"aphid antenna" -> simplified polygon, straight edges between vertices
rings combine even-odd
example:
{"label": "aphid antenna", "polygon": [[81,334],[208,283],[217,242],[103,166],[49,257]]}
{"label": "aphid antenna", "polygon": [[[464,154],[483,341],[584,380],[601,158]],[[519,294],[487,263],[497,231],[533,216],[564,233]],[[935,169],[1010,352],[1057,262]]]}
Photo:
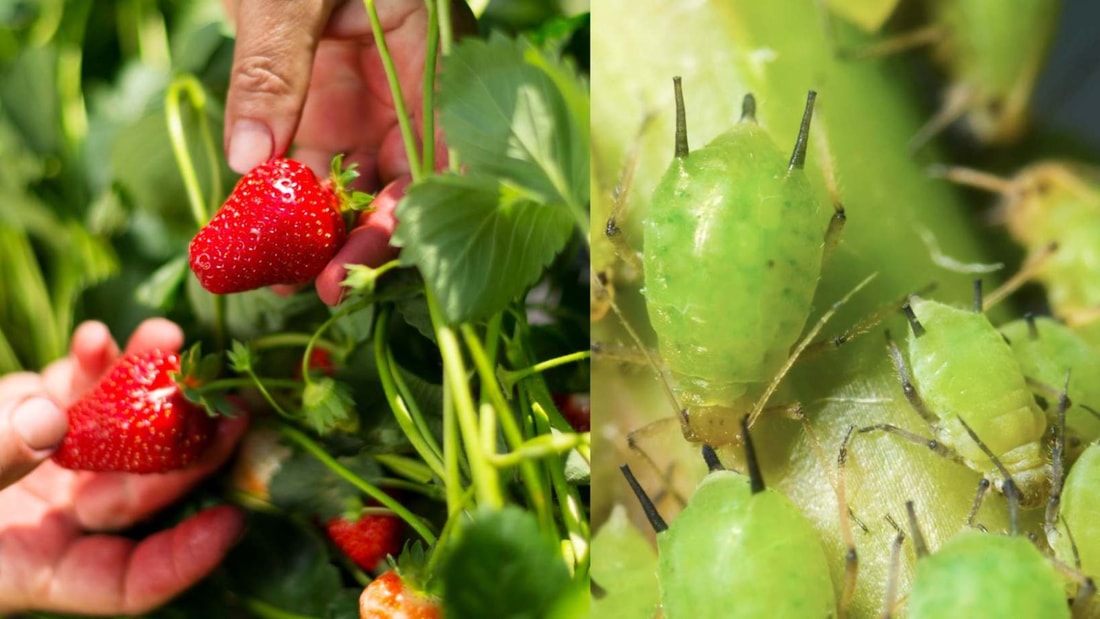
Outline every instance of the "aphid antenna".
{"label": "aphid antenna", "polygon": [[909,526],[915,550],[918,558],[926,556],[929,554],[928,548],[924,537],[919,526],[915,510],[914,503],[911,499],[905,502]]}
{"label": "aphid antenna", "polygon": [[1007,280],[986,296],[983,302],[983,311],[987,311],[1020,288],[1026,283],[1034,278],[1058,249],[1058,244],[1055,240],[1046,245],[1039,251],[1030,255],[1020,269]]}
{"label": "aphid antenna", "polygon": [[744,96],[742,104],[742,112],[739,122],[750,122],[755,124],[757,122],[756,115],[756,101],[754,96],[751,92]]}
{"label": "aphid antenna", "polygon": [[689,150],[686,121],[686,114],[682,88],[681,77],[676,75],[673,79],[674,87],[675,111],[675,130],[674,157],[678,159],[686,158],[689,154]]}
{"label": "aphid antenna", "polygon": [[825,325],[839,309],[876,277],[877,272],[867,277],[859,283],[842,298],[831,306],[802,338],[795,347],[784,364],[776,374],[754,406],[748,420],[749,428],[753,425],[763,410],[783,379]]}
{"label": "aphid antenna", "polygon": [[861,319],[854,325],[850,327],[843,333],[828,339],[823,339],[812,344],[803,355],[803,358],[811,357],[828,350],[834,350],[869,332],[907,304],[911,296],[924,296],[932,291],[938,286],[933,281],[914,293],[908,293],[882,306],[873,313]]}
{"label": "aphid antenna", "polygon": [[668,526],[653,503],[632,472],[629,465],[620,465],[620,469],[627,481],[639,502],[645,515],[656,533],[660,533],[667,530]]}
{"label": "aphid antenna", "polygon": [[842,57],[849,60],[864,60],[880,58],[938,42],[948,35],[948,29],[940,25],[929,25],[895,35],[857,50],[845,52]]}
{"label": "aphid antenna", "polygon": [[794,149],[788,165],[788,174],[796,169],[800,170],[804,168],[810,129],[817,92],[815,90],[808,91],[806,103]]}
{"label": "aphid antenna", "polygon": [[885,518],[895,531],[895,535],[892,542],[888,565],[887,579],[884,593],[883,610],[880,616],[884,619],[888,619],[893,616],[894,609],[897,603],[897,591],[899,578],[901,558],[901,551],[906,537],[904,532],[890,514],[886,514]]}
{"label": "aphid antenna", "polygon": [[961,416],[956,417],[967,433],[985,455],[989,458],[1003,478],[1002,491],[1009,503],[1010,534],[1015,536],[1018,531],[1018,515],[1020,499],[1020,493],[1017,485],[1007,469],[1000,460],[980,438]]}
{"label": "aphid antenna", "polygon": [[829,142],[828,133],[824,126],[819,123],[817,130],[817,138],[814,143],[827,193],[834,211],[825,234],[822,255],[822,269],[828,264],[839,242],[842,230],[847,220],[846,210],[840,197],[834,160]]}
{"label": "aphid antenna", "polygon": [[752,494],[757,494],[765,490],[765,485],[761,470],[757,459],[756,452],[749,430],[749,416],[747,415],[741,419],[741,428],[746,461],[746,469],[750,482],[750,486]]}

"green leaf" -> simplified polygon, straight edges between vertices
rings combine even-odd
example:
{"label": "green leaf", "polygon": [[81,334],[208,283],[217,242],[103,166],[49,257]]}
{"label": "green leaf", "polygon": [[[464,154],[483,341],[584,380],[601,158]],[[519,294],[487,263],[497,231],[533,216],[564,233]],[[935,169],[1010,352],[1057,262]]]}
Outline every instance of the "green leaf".
{"label": "green leaf", "polygon": [[329,377],[323,377],[306,383],[302,396],[302,406],[307,422],[311,424],[318,433],[323,435],[335,430],[353,431],[357,425],[357,418],[354,413],[354,401],[347,386]]}
{"label": "green leaf", "polygon": [[445,60],[440,79],[440,120],[449,145],[457,153],[459,160],[473,172],[495,176],[533,192],[544,202],[581,205],[587,204],[589,181],[587,104],[579,107],[566,99],[557,80],[545,70],[552,63],[523,39],[513,41],[496,34],[487,41],[470,38],[463,40]]}
{"label": "green leaf", "polygon": [[[271,499],[276,506],[325,520],[338,516],[362,506],[362,493],[348,482],[329,469],[312,455],[304,452],[297,452],[282,464],[271,480],[269,487]],[[381,470],[371,456],[365,453],[355,456],[338,457],[338,461],[368,482],[375,482],[381,475]]]}
{"label": "green leaf", "polygon": [[331,600],[325,611],[324,619],[359,619],[360,615],[359,608],[359,598],[362,592],[362,588],[343,588]]}
{"label": "green leaf", "polygon": [[235,339],[232,343],[231,349],[227,353],[227,357],[230,362],[230,366],[233,371],[239,373],[243,373],[247,372],[252,368],[253,360],[251,349],[245,344]]}
{"label": "green leaf", "polygon": [[481,511],[458,532],[458,537],[442,566],[445,615],[451,619],[495,617],[500,619],[544,617],[570,586],[570,577],[558,549],[541,530],[535,516],[512,505],[498,511]]}
{"label": "green leaf", "polygon": [[558,205],[542,203],[531,194],[514,185],[502,184],[487,177],[431,176],[412,186],[397,208],[398,225],[392,241],[403,247],[402,261],[418,267],[441,304],[447,320],[455,323],[485,317],[502,310],[537,280],[544,268],[564,246],[572,232],[572,221],[568,210]]}
{"label": "green leaf", "polygon": [[139,286],[135,292],[136,299],[141,303],[153,308],[164,310],[170,309],[175,302],[175,298],[188,272],[188,259],[187,255],[182,255],[164,264]]}
{"label": "green leaf", "polygon": [[294,525],[286,520],[263,514],[252,514],[246,536],[232,551],[225,562],[225,573],[231,590],[238,595],[264,603],[280,610],[319,617],[324,616],[333,598],[338,595],[342,587],[339,571],[330,561],[326,544],[313,532]]}

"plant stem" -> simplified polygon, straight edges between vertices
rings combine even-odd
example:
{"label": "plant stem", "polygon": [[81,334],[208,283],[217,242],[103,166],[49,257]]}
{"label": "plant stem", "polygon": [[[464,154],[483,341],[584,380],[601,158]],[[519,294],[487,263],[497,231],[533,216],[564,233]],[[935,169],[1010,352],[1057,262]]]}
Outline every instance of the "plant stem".
{"label": "plant stem", "polygon": [[424,174],[417,153],[416,139],[413,131],[410,117],[407,110],[393,59],[386,42],[374,0],[363,0],[370,20],[372,31],[380,56],[391,94],[413,181],[419,180]]}
{"label": "plant stem", "polygon": [[[172,149],[183,180],[193,218],[198,229],[205,226],[209,219],[209,214],[202,197],[201,187],[197,175],[187,144],[180,105],[181,97],[185,94],[201,120],[205,118],[206,96],[203,87],[193,75],[179,75],[169,85],[166,93],[165,104],[166,117]],[[208,134],[208,127],[204,125],[206,120],[202,120],[204,133]]]}
{"label": "plant stem", "polygon": [[442,357],[445,381],[450,385],[455,414],[471,471],[478,502],[483,506],[495,509],[503,507],[504,501],[501,491],[499,474],[486,460],[479,440],[477,414],[470,390],[464,361],[456,333],[444,322],[438,302],[430,288],[426,286],[425,291],[430,315]]}
{"label": "plant stem", "polygon": [[[568,533],[578,572],[587,573],[590,561],[590,531],[587,514],[576,487],[567,482],[564,472],[564,463],[560,455],[546,463],[550,473],[551,483],[558,498],[559,513]],[[544,409],[536,402],[531,402],[536,425],[540,432],[550,433],[549,420]],[[579,444],[589,444],[588,434],[574,435],[580,439]],[[523,401],[529,401],[525,396]]]}
{"label": "plant stem", "polygon": [[571,353],[537,363],[529,367],[516,370],[498,369],[498,376],[506,391],[510,392],[517,382],[538,373],[568,364],[590,358],[591,351],[586,350]]}
{"label": "plant stem", "polygon": [[378,488],[367,482],[337,461],[307,435],[289,424],[282,424],[279,429],[284,436],[296,443],[316,458],[336,474],[378,502],[392,511],[407,523],[429,544],[435,543],[436,536],[425,521]]}

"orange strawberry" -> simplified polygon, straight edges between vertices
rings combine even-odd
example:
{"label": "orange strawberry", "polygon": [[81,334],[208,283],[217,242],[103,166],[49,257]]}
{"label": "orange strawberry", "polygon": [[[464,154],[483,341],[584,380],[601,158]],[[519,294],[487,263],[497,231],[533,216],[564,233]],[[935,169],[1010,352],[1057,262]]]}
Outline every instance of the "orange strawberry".
{"label": "orange strawberry", "polygon": [[172,375],[180,371],[179,355],[158,351],[124,355],[93,390],[68,408],[69,430],[53,457],[55,462],[66,468],[99,471],[122,471],[136,473],[158,473],[185,467],[199,457],[213,438],[216,422],[202,407],[187,400]]}
{"label": "orange strawberry", "polygon": [[346,240],[346,230],[341,211],[355,207],[353,197],[343,187],[356,176],[352,170],[340,171],[339,157],[334,162],[334,173],[329,179],[322,181],[304,164],[290,159],[278,158],[264,162],[242,177],[220,210],[193,239],[189,249],[191,269],[206,290],[219,294],[239,292],[277,284],[300,284],[314,279],[325,267]]}
{"label": "orange strawberry", "polygon": [[364,589],[359,601],[361,619],[440,619],[442,615],[441,605],[435,598],[417,590],[404,580],[396,570],[390,570],[377,577]]}

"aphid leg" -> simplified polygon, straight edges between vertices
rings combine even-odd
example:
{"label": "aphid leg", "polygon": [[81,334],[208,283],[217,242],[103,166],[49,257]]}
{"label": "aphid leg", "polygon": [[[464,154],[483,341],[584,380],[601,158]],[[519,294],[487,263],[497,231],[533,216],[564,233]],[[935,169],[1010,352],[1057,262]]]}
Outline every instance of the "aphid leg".
{"label": "aphid leg", "polygon": [[975,497],[970,511],[967,518],[967,526],[984,529],[984,525],[975,525],[975,520],[986,495],[991,487],[991,482],[987,479],[983,477],[979,482]]}
{"label": "aphid leg", "polygon": [[784,377],[828,321],[848,300],[875,278],[878,274],[872,274],[859,283],[842,298],[831,306],[818,320],[812,328],[805,334],[792,351],[787,360],[776,374],[754,406],[748,421],[750,428],[767,405],[768,401],[773,394]]}
{"label": "aphid leg", "polygon": [[[938,418],[927,408],[911,379],[911,374],[908,364],[896,343],[891,336],[888,330],[886,336],[888,352],[899,377],[906,398],[911,407],[916,412],[929,424],[934,424],[938,422]],[[923,333],[923,328],[913,316],[911,322],[915,334]],[[911,307],[908,316],[912,313]]]}
{"label": "aphid leg", "polygon": [[623,464],[620,469],[638,500],[648,520],[656,533],[660,533],[667,530],[668,526],[645,491],[635,477],[628,465]]}
{"label": "aphid leg", "polygon": [[965,461],[954,451],[940,443],[939,441],[925,437],[888,423],[882,423],[858,428],[858,432],[862,434],[874,431],[881,431],[896,435],[915,444],[927,447],[936,454],[965,466]]}
{"label": "aphid leg", "polygon": [[610,305],[614,300],[614,288],[607,270],[596,270],[590,267],[590,322],[595,323],[602,319],[610,309]]}
{"label": "aphid leg", "polygon": [[917,132],[909,141],[908,146],[910,153],[916,153],[929,141],[947,127],[965,115],[972,106],[974,97],[969,89],[956,87],[949,89],[945,96],[942,106]]}
{"label": "aphid leg", "polygon": [[640,127],[633,138],[617,183],[613,193],[612,208],[605,226],[605,234],[615,250],[616,255],[638,273],[642,271],[642,263],[637,251],[631,247],[620,226],[627,218],[628,197],[633,184],[633,179],[642,145],[642,138],[655,116],[652,112],[647,112],[643,118]]}
{"label": "aphid leg", "polygon": [[[611,343],[597,342],[593,342],[590,347],[592,357],[597,359],[634,365],[648,366],[648,360],[645,354],[638,351],[637,347]],[[652,356],[654,360],[660,363],[660,358],[658,352],[649,349],[648,354]]]}
{"label": "aphid leg", "polygon": [[884,593],[883,610],[880,616],[884,619],[892,618],[897,602],[897,589],[900,572],[901,552],[905,538],[905,533],[888,513],[886,519],[896,533],[892,542],[888,565],[887,579]]}
{"label": "aphid leg", "polygon": [[934,178],[941,178],[954,183],[979,189],[1007,196],[1017,190],[1017,185],[1012,179],[1008,179],[986,172],[960,166],[937,164],[927,168],[928,175]]}
{"label": "aphid leg", "polygon": [[1051,453],[1050,474],[1051,488],[1044,520],[1044,528],[1049,538],[1055,530],[1055,526],[1060,507],[1061,496],[1065,479],[1065,468],[1064,455],[1066,440],[1065,432],[1066,418],[1066,413],[1069,406],[1068,387],[1070,375],[1068,371],[1062,392],[1058,396],[1057,422],[1055,427]]}
{"label": "aphid leg", "polygon": [[1057,242],[1051,242],[1039,250],[1030,254],[1018,271],[991,293],[985,297],[982,307],[983,311],[988,310],[1007,297],[1036,276],[1058,249]]}
{"label": "aphid leg", "polygon": [[641,439],[654,433],[661,427],[679,419],[676,417],[665,417],[653,421],[641,427],[627,433],[626,439],[629,449],[640,457],[656,474],[662,481],[665,488],[670,489],[670,493],[680,506],[687,505],[687,499],[677,490],[671,478],[672,472],[671,467],[663,471],[661,467],[641,445]]}
{"label": "aphid leg", "polygon": [[980,449],[990,460],[1002,475],[1003,480],[1001,489],[1008,501],[1009,505],[1010,534],[1014,535],[1017,533],[1019,504],[1021,499],[1020,492],[1013,478],[1000,460],[978,436],[960,415],[957,418],[967,433]]}
{"label": "aphid leg", "polygon": [[1074,561],[1074,567],[1067,566],[1056,559],[1050,558],[1058,570],[1077,583],[1078,587],[1072,606],[1072,617],[1083,617],[1090,616],[1087,610],[1096,591],[1095,583],[1092,578],[1081,572],[1080,556],[1076,542],[1068,525],[1063,517],[1062,521]]}
{"label": "aphid leg", "polygon": [[841,538],[846,547],[845,558],[845,577],[838,608],[840,617],[846,616],[854,595],[858,572],[858,556],[849,516],[850,512],[846,497],[847,490],[846,477],[846,468],[849,443],[852,437],[855,426],[849,426],[839,449],[837,457],[837,470],[836,491],[838,503]]}

